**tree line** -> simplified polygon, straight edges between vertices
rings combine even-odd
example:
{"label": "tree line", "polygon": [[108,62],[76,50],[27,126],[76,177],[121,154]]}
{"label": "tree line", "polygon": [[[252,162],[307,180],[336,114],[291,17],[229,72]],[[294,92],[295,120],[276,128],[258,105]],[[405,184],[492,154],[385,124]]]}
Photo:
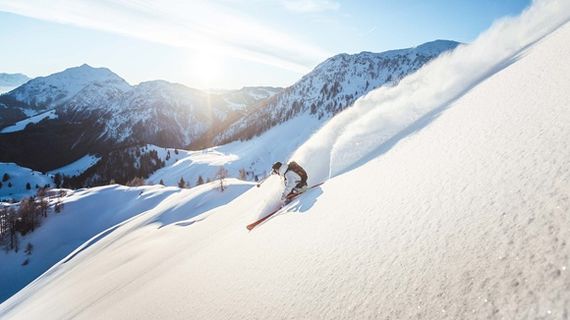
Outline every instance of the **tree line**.
{"label": "tree line", "polygon": [[[35,196],[22,199],[18,204],[4,205],[0,205],[0,246],[4,247],[7,251],[13,250],[17,252],[20,250],[20,237],[34,231],[48,215],[51,208],[54,213],[59,213],[63,208],[63,203],[62,199],[66,194],[64,190],[52,191],[46,188],[40,188]],[[32,245],[28,244],[26,247],[26,253],[31,255]]]}

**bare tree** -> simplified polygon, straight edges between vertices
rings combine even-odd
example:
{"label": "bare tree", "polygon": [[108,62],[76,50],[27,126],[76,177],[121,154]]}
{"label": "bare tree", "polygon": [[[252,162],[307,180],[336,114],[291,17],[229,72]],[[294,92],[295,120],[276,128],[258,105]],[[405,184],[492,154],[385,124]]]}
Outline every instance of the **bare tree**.
{"label": "bare tree", "polygon": [[140,177],[136,177],[132,179],[125,185],[132,187],[141,186],[145,185],[146,182],[145,179],[144,179]]}
{"label": "bare tree", "polygon": [[54,210],[56,213],[60,213],[63,208],[64,204],[63,203],[63,196],[64,198],[67,194],[68,193],[64,190],[59,190],[57,193],[57,197],[56,201],[54,205]]}
{"label": "bare tree", "polygon": [[240,168],[242,169],[239,169],[239,179],[243,180],[247,180],[247,173],[245,169],[244,168]]}
{"label": "bare tree", "polygon": [[26,254],[27,255],[31,255],[33,250],[33,245],[29,242],[26,246],[24,251]]}
{"label": "bare tree", "polygon": [[225,184],[225,178],[227,178],[228,174],[228,170],[226,169],[222,166],[221,165],[216,173],[216,178],[218,179],[220,186],[220,190],[222,193],[225,189],[224,182]]}

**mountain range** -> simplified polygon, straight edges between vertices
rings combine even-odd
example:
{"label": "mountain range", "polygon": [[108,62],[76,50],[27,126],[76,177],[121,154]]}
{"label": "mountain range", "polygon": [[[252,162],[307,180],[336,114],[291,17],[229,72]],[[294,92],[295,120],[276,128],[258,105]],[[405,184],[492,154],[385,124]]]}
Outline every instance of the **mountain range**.
{"label": "mountain range", "polygon": [[132,86],[109,69],[92,67],[85,64],[48,76],[34,79],[0,97],[0,123],[5,127],[26,119],[30,116],[53,110],[57,116],[30,124],[21,130],[0,135],[0,148],[3,152],[0,161],[13,162],[42,171],[46,171],[59,167],[90,153],[104,153],[122,147],[148,143],[178,147],[186,146],[209,129],[247,111],[248,106],[279,92],[281,88],[263,87],[247,87],[240,90],[211,93],[164,81],[151,81]]}

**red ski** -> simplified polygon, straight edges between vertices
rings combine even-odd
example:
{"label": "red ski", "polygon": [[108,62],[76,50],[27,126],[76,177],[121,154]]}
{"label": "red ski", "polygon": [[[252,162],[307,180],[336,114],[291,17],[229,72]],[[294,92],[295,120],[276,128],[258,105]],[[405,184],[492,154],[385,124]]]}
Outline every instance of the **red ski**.
{"label": "red ski", "polygon": [[309,190],[317,187],[323,184],[325,182],[321,182],[321,183],[316,184],[307,188],[304,192],[288,196],[284,204],[264,217],[248,225],[247,224],[247,229],[251,231],[254,228],[258,225],[262,223],[285,207],[288,204],[293,200],[303,194]]}

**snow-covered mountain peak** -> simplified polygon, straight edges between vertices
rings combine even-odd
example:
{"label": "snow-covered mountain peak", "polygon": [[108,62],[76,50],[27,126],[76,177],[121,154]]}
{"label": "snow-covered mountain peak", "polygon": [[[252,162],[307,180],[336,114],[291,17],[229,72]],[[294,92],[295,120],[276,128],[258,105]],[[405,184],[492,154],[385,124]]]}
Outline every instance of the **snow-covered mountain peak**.
{"label": "snow-covered mountain peak", "polygon": [[440,39],[436,39],[438,40],[431,41],[418,46],[414,48],[416,52],[421,52],[427,54],[436,54],[443,51],[448,51],[446,50],[452,49],[458,46],[459,43],[455,41]]}
{"label": "snow-covered mountain peak", "polygon": [[164,92],[164,93],[177,95],[184,94],[204,94],[202,91],[188,87],[184,85],[179,83],[175,83],[164,80],[153,80],[149,81],[144,81],[133,87],[135,91],[144,92],[148,92],[149,94],[156,93]]}
{"label": "snow-covered mountain peak", "polygon": [[438,39],[433,41],[422,44],[415,47],[385,51],[384,52],[376,53],[367,51],[363,51],[359,53],[353,54],[344,53],[338,54],[324,61],[315,68],[313,72],[317,72],[323,69],[329,69],[340,66],[339,64],[354,62],[358,64],[363,64],[366,60],[375,59],[393,59],[399,56],[406,56],[421,55],[429,57],[432,56],[436,56],[446,51],[453,49],[461,43],[455,41]]}
{"label": "snow-covered mountain peak", "polygon": [[43,109],[50,109],[61,105],[70,99],[87,86],[94,83],[107,84],[112,84],[125,87],[128,83],[110,70],[106,68],[94,68],[84,63],[83,65],[66,69],[65,70],[48,76],[35,78],[29,81],[25,84],[12,91],[8,94],[11,99],[27,104],[29,107]]}
{"label": "snow-covered mountain peak", "polygon": [[64,70],[45,77],[41,77],[31,80],[35,82],[40,80],[49,85],[60,85],[64,87],[70,87],[74,86],[77,87],[84,86],[91,83],[97,82],[102,83],[110,81],[124,81],[124,80],[107,68],[103,67],[95,68],[87,64],[80,65],[82,66],[68,68]]}

